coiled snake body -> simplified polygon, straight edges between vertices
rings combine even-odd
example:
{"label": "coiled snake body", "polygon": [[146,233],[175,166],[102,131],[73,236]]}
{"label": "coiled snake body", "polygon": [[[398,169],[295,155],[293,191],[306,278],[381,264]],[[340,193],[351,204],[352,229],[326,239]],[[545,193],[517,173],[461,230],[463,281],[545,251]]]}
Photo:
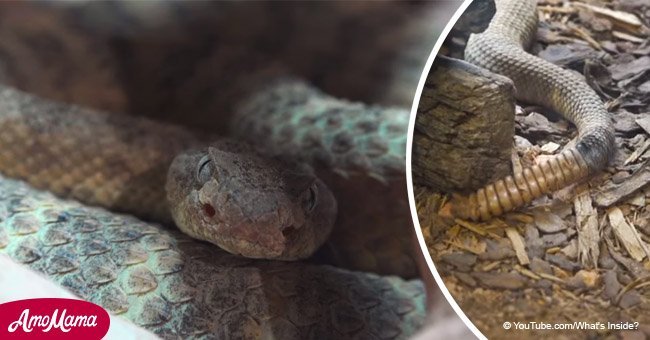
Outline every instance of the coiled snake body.
{"label": "coiled snake body", "polygon": [[457,216],[474,220],[486,220],[527,204],[535,198],[575,182],[603,168],[607,163],[614,149],[614,131],[609,115],[598,95],[577,75],[525,52],[524,49],[532,43],[538,23],[535,0],[496,0],[497,11],[486,32],[470,35],[465,52],[465,60],[512,79],[516,88],[516,97],[522,101],[539,104],[557,111],[577,126],[578,139],[574,147],[570,147],[556,156],[513,175],[489,184],[466,197],[456,197],[451,201],[452,211]]}
{"label": "coiled snake body", "polygon": [[5,87],[0,93],[0,125],[4,132],[0,138],[0,147],[3,151],[0,161],[0,169],[5,175],[26,180],[38,188],[49,190],[61,196],[74,198],[86,203],[131,213],[163,223],[173,220],[178,227],[190,236],[213,243],[232,253],[254,258],[293,260],[308,257],[326,240],[336,217],[336,203],[329,189],[306,166],[263,157],[252,148],[240,143],[217,138],[213,143],[178,127],[116,114],[107,114],[41,100]]}
{"label": "coiled snake body", "polygon": [[[255,261],[228,254],[214,246],[194,241],[174,230],[57,198],[30,188],[26,184],[0,177],[0,252],[47,275],[75,293],[166,337],[203,336],[245,338],[274,337],[278,338],[347,337],[375,338],[381,336],[403,338],[415,332],[424,319],[424,291],[420,281],[408,282],[398,278],[351,272],[332,267],[295,263]],[[228,252],[254,258],[291,260],[309,257],[328,236],[336,214],[336,203],[330,191],[312,172],[311,167],[264,156],[238,142],[222,139],[205,144],[209,138],[197,136],[184,129],[143,119],[94,111],[44,100],[4,86],[0,91],[0,149],[0,170],[4,175],[26,180],[33,186],[88,203],[139,215],[165,223],[173,218],[184,233],[214,243]],[[322,93],[304,90],[312,104]]]}
{"label": "coiled snake body", "polygon": [[[368,101],[396,76],[410,86],[395,85],[401,93],[409,91],[422,66],[418,62],[405,78],[400,63],[382,67],[376,78],[344,69],[355,53],[346,43],[368,52],[371,60],[389,61],[379,50],[348,41],[356,30],[337,24],[319,8],[315,10],[328,26],[345,28],[340,33],[314,43],[314,34],[301,29],[315,22],[297,6],[269,10],[218,3],[211,12],[202,6],[169,5],[164,25],[153,32],[121,2],[61,16],[58,27],[44,10],[45,25],[3,30],[2,59],[13,60],[8,72],[20,81],[1,81],[48,98],[165,119],[224,133],[236,100],[244,103],[237,137],[304,162],[318,162],[314,168],[330,189],[323,186],[307,166],[269,158],[248,147],[137,118],[102,113],[51,102],[4,87],[0,104],[0,172],[56,194],[57,198],[5,177],[0,178],[0,252],[41,272],[73,292],[166,337],[239,338],[407,338],[423,322],[424,296],[421,283],[302,262],[256,261],[232,255],[208,244],[194,240],[173,229],[60,199],[66,197],[167,224],[174,217],[180,226],[188,221],[186,233],[213,242],[232,253],[277,259],[304,258],[327,237],[335,213],[330,188],[340,203],[336,229],[328,243],[337,265],[414,276],[414,265],[406,250],[410,249],[410,218],[403,181],[408,111],[364,105],[336,99],[301,83],[283,82],[253,98],[239,97],[261,83],[248,77],[279,64],[291,64],[290,71],[326,88],[321,77],[353,74],[373,86],[337,81],[335,94],[352,93],[347,88],[362,90]],[[89,59],[91,79],[105,75],[113,80],[107,83],[74,81]],[[208,228],[193,230],[197,223],[181,213],[190,211],[195,218],[212,220]],[[402,50],[383,34],[377,34],[388,53]],[[107,23],[115,30],[86,35]],[[43,52],[45,45],[59,47],[55,56]],[[359,33],[359,39],[370,43],[372,34]],[[295,45],[295,39],[306,40],[306,48]],[[159,11],[151,11],[150,19],[160,20]],[[180,208],[176,215],[166,196]],[[83,14],[92,27],[83,30]],[[7,8],[5,18],[19,17]],[[321,39],[321,24],[312,25]],[[42,65],[24,56],[31,53]],[[429,29],[424,31],[428,40],[434,37]],[[406,66],[419,59],[408,56]],[[285,19],[294,13],[301,21]],[[392,9],[385,17],[398,18]],[[188,151],[173,163],[174,155]],[[81,89],[81,96],[66,95]],[[197,25],[197,20],[217,25]],[[377,27],[388,27],[379,20]],[[51,86],[52,91],[37,91]]]}
{"label": "coiled snake body", "polygon": [[237,339],[405,338],[414,333],[424,322],[424,290],[421,282],[344,270],[336,267],[295,262],[253,260],[227,253],[210,244],[194,240],[176,230],[56,197],[50,193],[36,190],[21,182],[0,176],[0,252],[42,273],[80,297],[100,305],[112,313],[124,317],[164,338]]}

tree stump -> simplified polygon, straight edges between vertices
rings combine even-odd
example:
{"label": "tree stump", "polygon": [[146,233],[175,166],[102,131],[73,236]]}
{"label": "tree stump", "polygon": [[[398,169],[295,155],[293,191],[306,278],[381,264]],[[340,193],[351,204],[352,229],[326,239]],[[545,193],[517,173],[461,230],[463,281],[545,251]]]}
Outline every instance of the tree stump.
{"label": "tree stump", "polygon": [[511,173],[511,152],[514,134],[514,114],[515,108],[514,87],[510,79],[493,73],[460,60],[438,57],[428,75],[418,108],[415,126],[412,163],[414,179],[417,183],[426,185],[443,192],[465,192],[476,189],[491,181]]}

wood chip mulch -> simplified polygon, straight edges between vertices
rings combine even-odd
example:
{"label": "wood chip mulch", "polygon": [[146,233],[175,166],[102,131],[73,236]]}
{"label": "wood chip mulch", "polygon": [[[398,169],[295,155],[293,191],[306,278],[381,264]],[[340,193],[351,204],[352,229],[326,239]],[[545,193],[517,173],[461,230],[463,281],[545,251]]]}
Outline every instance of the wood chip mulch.
{"label": "wood chip mulch", "polygon": [[[466,314],[485,335],[491,338],[518,338],[532,336],[570,338],[645,339],[650,337],[650,31],[650,4],[647,0],[575,1],[548,0],[539,2],[540,25],[532,52],[545,59],[580,73],[604,100],[613,117],[616,131],[617,155],[606,170],[590,179],[537,200],[530,207],[486,223],[444,220],[435,213],[447,198],[430,188],[416,185],[416,199],[420,223],[433,259],[448,288]],[[513,170],[532,164],[559,152],[576,137],[575,128],[556,114],[534,107],[523,107],[516,115],[516,132]],[[621,324],[626,321],[639,326],[634,329],[593,329],[553,331],[535,329],[523,331],[504,330],[504,321],[563,323],[584,322]],[[457,57],[462,55],[463,40],[453,36],[447,40],[458,48],[448,50],[448,54]]]}

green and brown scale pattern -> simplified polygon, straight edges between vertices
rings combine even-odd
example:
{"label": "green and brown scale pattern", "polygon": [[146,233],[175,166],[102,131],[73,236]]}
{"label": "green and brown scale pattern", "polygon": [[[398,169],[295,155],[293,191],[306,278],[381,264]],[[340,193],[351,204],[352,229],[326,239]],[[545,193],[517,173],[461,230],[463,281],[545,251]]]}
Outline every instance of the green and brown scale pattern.
{"label": "green and brown scale pattern", "polygon": [[336,338],[408,338],[424,323],[424,292],[421,282],[348,271],[328,266],[319,266],[298,262],[253,261],[228,254],[209,244],[192,240],[177,231],[98,208],[87,207],[73,201],[59,199],[49,193],[33,189],[22,182],[0,177],[0,253],[8,255],[14,260],[42,273],[82,298],[101,305],[112,313],[122,316],[166,338],[258,338],[267,337],[283,339]]}

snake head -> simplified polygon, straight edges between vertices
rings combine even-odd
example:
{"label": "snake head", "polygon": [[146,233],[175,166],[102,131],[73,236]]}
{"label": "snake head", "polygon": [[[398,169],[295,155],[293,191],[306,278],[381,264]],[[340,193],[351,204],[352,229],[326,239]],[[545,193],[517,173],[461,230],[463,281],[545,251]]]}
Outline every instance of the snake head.
{"label": "snake head", "polygon": [[207,148],[185,153],[176,157],[169,170],[166,190],[169,205],[175,222],[181,230],[193,237],[210,242],[231,253],[253,258],[284,260],[295,260],[309,257],[326,241],[332,229],[336,217],[337,205],[332,193],[326,185],[314,175],[313,170],[304,164],[292,163],[262,156],[250,147],[228,141],[221,141]]}

